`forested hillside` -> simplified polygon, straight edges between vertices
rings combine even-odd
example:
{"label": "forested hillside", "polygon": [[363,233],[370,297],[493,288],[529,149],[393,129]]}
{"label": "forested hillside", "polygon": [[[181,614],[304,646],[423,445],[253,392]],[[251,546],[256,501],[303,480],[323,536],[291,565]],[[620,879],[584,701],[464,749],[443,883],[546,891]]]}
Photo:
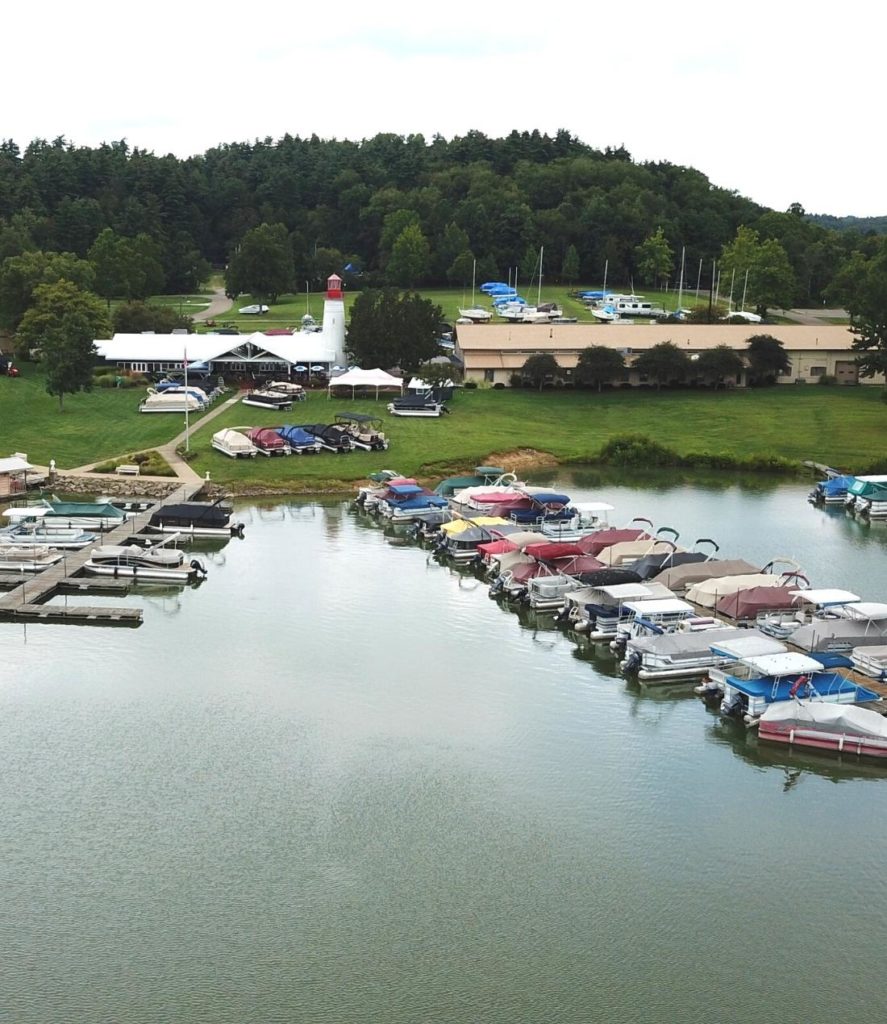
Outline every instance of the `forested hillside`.
{"label": "forested hillside", "polygon": [[[787,212],[771,212],[728,190],[715,187],[700,170],[663,163],[634,163],[626,150],[594,150],[564,130],[553,136],[526,131],[495,140],[475,131],[452,139],[382,134],[359,142],[294,137],[223,145],[189,159],[156,155],[119,141],[88,149],[60,139],[31,141],[23,151],[11,140],[0,144],[0,260],[32,250],[88,255],[105,228],[99,249],[111,255],[117,236],[139,240],[139,258],[161,266],[163,281],[149,274],[156,289],[176,293],[193,289],[209,264],[225,265],[246,233],[261,224],[284,225],[292,249],[292,286],[318,285],[330,272],[348,270],[351,287],[374,283],[466,285],[476,260],[478,280],[504,277],[516,266],[523,282],[530,277],[540,245],[545,247],[546,280],[599,282],[608,263],[609,281],[619,286],[653,284],[652,277],[677,283],[682,248],[686,249],[687,280],[695,284],[700,259],[706,281],[712,264],[744,225],[784,247],[792,273],[790,299],[799,304],[821,302],[833,276],[855,248],[870,255],[871,241],[852,231],[834,232],[809,221],[798,206]],[[651,262],[643,247],[660,227],[669,252]]]}

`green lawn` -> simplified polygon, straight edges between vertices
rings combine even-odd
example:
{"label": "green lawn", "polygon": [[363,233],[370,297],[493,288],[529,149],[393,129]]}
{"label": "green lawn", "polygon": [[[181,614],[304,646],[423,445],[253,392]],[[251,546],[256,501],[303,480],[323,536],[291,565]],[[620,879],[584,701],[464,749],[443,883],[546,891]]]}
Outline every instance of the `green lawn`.
{"label": "green lawn", "polygon": [[[561,461],[591,461],[612,435],[645,434],[684,455],[690,452],[779,455],[791,460],[810,459],[853,470],[884,457],[887,408],[877,387],[825,388],[809,385],[733,392],[623,390],[599,394],[578,391],[461,391],[452,403],[452,415],[439,419],[392,418],[384,401],[329,400],[324,392],[312,392],[307,401],[282,414],[236,404],[193,435],[194,469],[220,483],[277,487],[292,491],[326,488],[334,481],[352,482],[381,467],[431,477],[486,461],[491,454],[527,449],[549,453]],[[112,458],[167,442],[183,430],[183,416],[137,413],[142,389],[103,389],[67,398],[61,414],[56,400],[45,394],[39,368],[25,363],[22,379],[0,378],[0,413],[6,454],[20,450],[41,465],[53,457],[61,469]],[[331,422],[338,410],[369,412],[381,416],[391,443],[389,452],[235,461],[210,448],[211,433],[227,426],[256,426],[306,422]]]}
{"label": "green lawn", "polygon": [[[880,399],[879,388],[831,389],[807,386],[727,393],[626,391],[597,394],[584,392],[462,391],[452,403],[452,416],[430,420],[394,418],[385,411],[385,402],[329,400],[317,392],[282,418],[289,423],[331,421],[337,411],[352,410],[379,414],[392,446],[385,452],[235,461],[211,449],[210,438],[199,431],[191,441],[198,454],[192,465],[201,474],[209,471],[216,482],[244,485],[266,483],[284,490],[308,490],[338,481],[355,481],[382,467],[413,475],[432,477],[485,462],[491,454],[527,449],[549,453],[560,461],[590,461],[612,435],[643,433],[680,452],[779,455],[792,460],[811,459],[853,469],[883,457],[887,407]],[[212,422],[210,428],[278,425],[282,415],[237,405]]]}
{"label": "green lawn", "polygon": [[[115,389],[96,389],[89,393],[65,397],[64,411],[60,413],[57,399],[46,394],[40,365],[24,363],[19,365],[24,376],[16,379],[0,377],[0,421],[4,456],[14,451],[24,451],[33,462],[45,465],[53,457],[59,469],[70,468],[166,443],[184,429],[184,416],[175,414],[139,414],[138,404],[145,395],[145,388]],[[196,423],[200,417],[192,415],[191,420]]]}

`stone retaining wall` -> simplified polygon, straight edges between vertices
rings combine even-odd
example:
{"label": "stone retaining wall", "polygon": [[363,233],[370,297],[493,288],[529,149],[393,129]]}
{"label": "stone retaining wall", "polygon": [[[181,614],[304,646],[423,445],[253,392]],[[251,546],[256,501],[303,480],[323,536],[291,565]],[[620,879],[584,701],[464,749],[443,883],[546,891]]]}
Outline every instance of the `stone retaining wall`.
{"label": "stone retaining wall", "polygon": [[183,486],[183,482],[174,477],[168,480],[148,479],[135,476],[131,477],[122,477],[111,474],[98,476],[67,476],[56,472],[47,485],[47,490],[69,494],[95,494],[100,493],[123,498],[143,497],[159,499],[167,497]]}

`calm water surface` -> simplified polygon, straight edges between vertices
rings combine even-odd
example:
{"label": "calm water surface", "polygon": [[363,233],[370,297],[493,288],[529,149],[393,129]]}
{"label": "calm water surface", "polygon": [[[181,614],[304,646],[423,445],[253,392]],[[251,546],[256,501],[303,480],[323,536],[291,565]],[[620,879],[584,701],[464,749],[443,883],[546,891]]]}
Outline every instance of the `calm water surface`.
{"label": "calm water surface", "polygon": [[[420,549],[398,546],[341,502],[242,508],[247,538],[210,551],[210,579],[197,590],[147,592],[127,599],[146,610],[140,630],[0,625],[0,836],[0,1019],[18,1022],[477,1022],[775,1022],[885,1019],[887,771],[758,750],[753,738],[722,724],[684,689],[645,693],[615,677],[613,662],[548,627],[501,609],[475,581],[431,562]],[[679,529],[683,544],[705,535],[752,561],[794,555],[817,584],[850,587],[875,600],[887,595],[887,533],[806,506],[803,485],[671,485],[655,479],[631,489],[579,470],[558,479],[574,496],[610,499],[622,521],[639,514]]]}

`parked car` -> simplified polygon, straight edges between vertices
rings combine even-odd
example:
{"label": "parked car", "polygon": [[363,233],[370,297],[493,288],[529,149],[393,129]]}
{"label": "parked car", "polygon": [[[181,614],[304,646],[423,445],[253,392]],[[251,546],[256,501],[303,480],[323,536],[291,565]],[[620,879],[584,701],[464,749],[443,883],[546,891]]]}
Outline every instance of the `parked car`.
{"label": "parked car", "polygon": [[239,308],[238,312],[243,315],[257,315],[264,314],[269,312],[269,308],[267,305],[259,304],[253,304]]}

